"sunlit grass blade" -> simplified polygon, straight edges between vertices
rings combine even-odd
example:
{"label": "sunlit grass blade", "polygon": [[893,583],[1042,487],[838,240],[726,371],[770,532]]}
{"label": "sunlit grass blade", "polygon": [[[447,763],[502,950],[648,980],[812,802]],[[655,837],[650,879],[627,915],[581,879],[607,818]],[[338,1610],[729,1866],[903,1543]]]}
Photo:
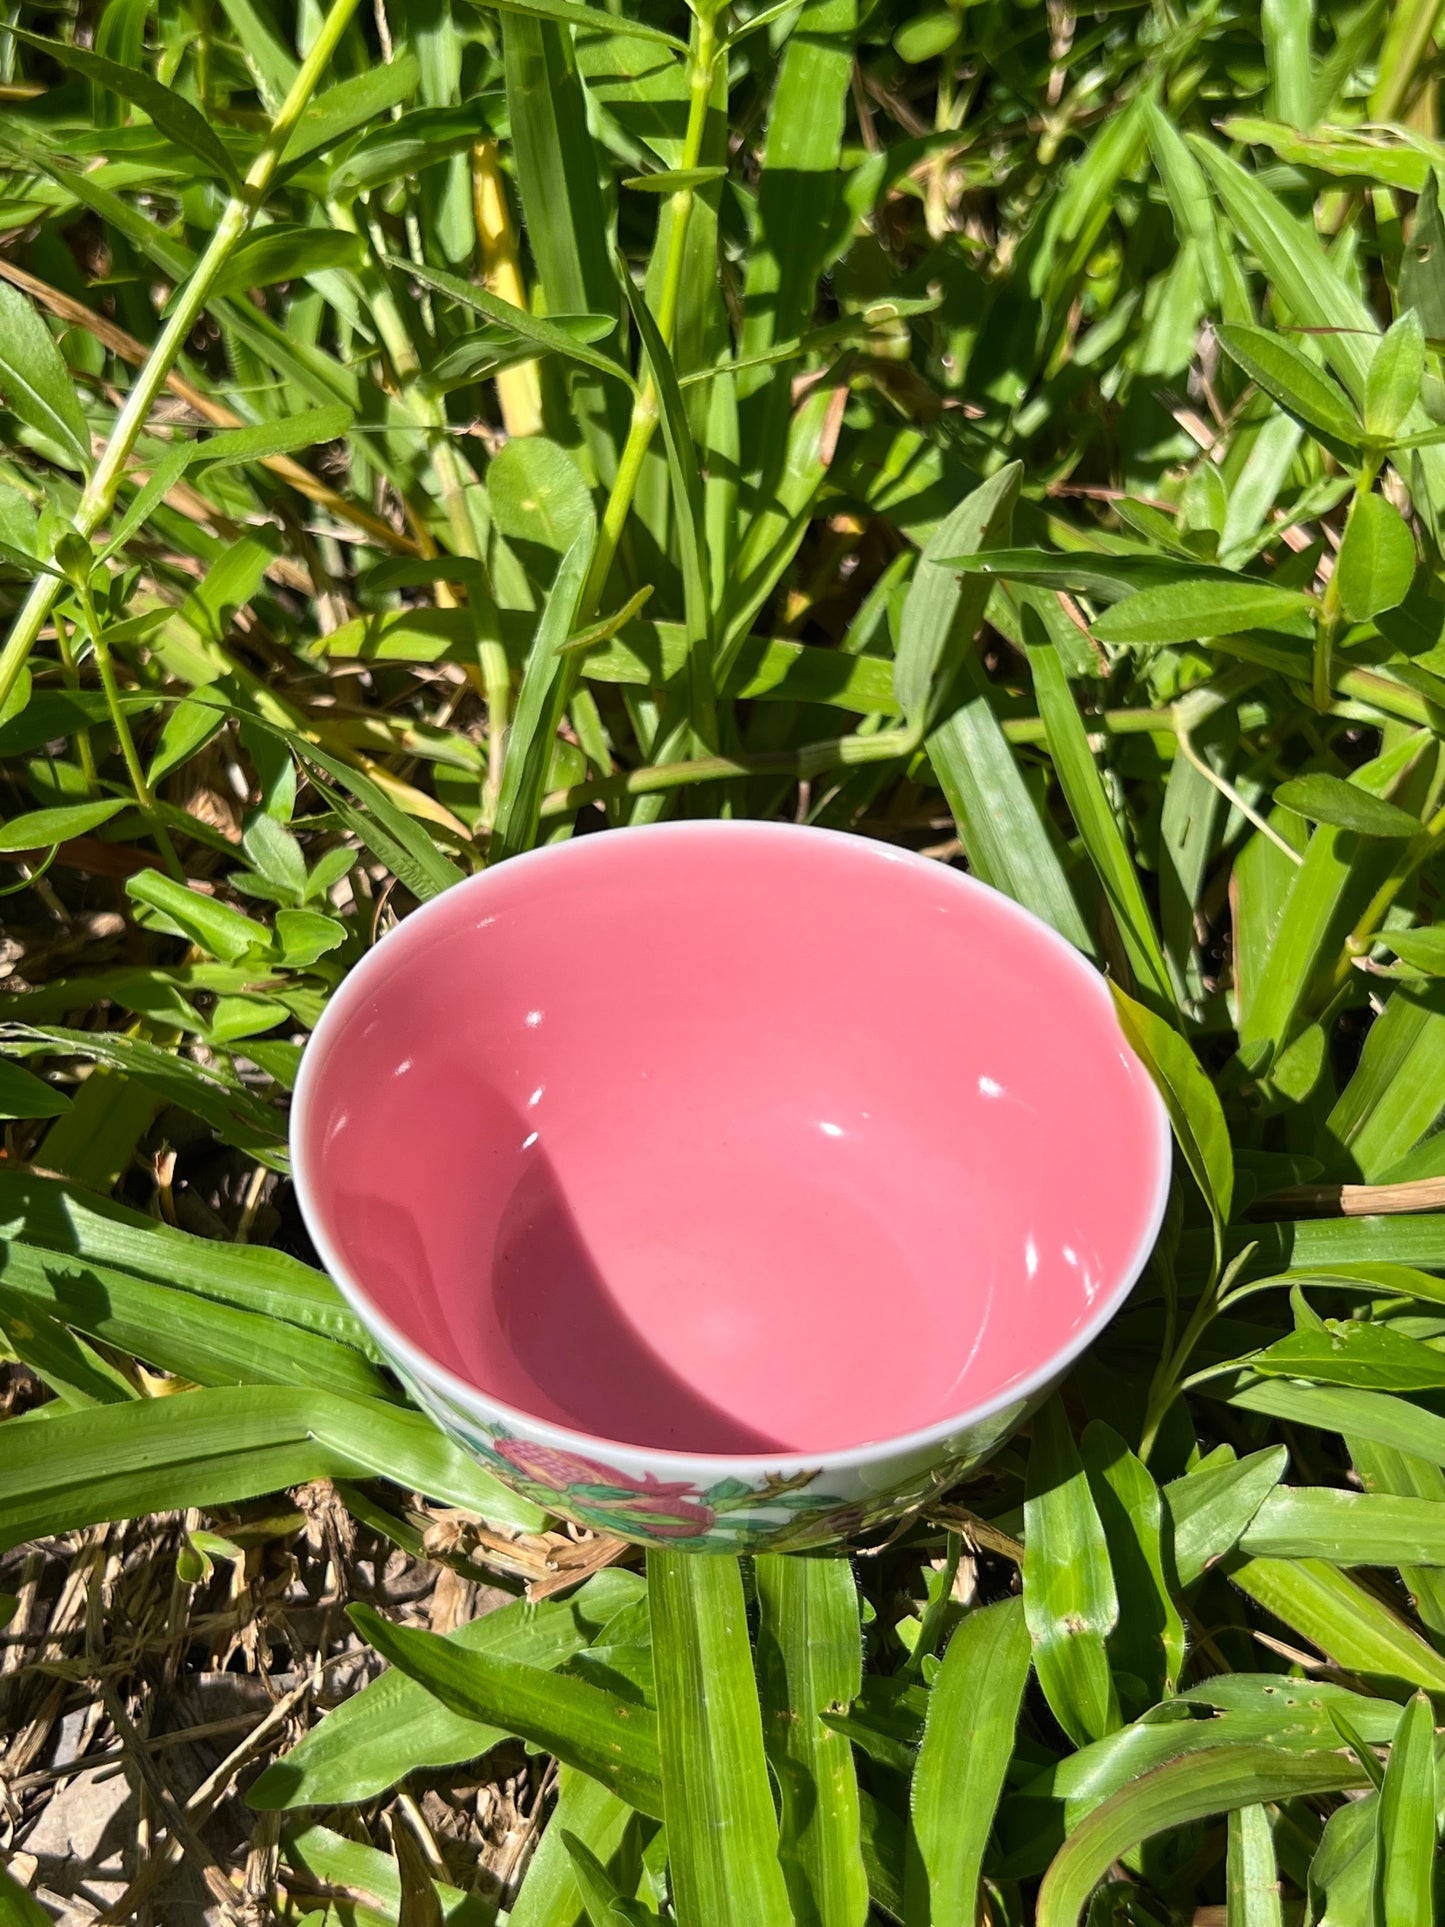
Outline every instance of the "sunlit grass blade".
{"label": "sunlit grass blade", "polygon": [[679,1927],[744,1927],[791,1927],[793,1917],[780,1860],[778,1825],[773,1807],[739,1566],[733,1558],[655,1549],[648,1554],[648,1579],[657,1685],[663,1816],[668,1836],[674,1901]]}
{"label": "sunlit grass blade", "polygon": [[862,1681],[857,1588],[845,1558],[800,1558],[779,1554],[758,1557],[755,1566],[759,1611],[757,1666],[765,1748],[779,1789],[781,1812],[778,1852],[798,1927],[860,1927],[869,1907],[867,1879],[859,1847],[858,1793],[852,1750],[846,1738],[821,1724],[819,1714],[854,1700]]}

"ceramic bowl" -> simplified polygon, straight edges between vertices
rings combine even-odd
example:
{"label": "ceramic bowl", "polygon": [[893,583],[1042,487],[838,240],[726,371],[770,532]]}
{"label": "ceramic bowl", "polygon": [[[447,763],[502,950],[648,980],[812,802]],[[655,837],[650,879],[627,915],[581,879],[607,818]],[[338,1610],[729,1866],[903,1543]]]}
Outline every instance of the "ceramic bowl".
{"label": "ceramic bowl", "polygon": [[1171,1159],[1167,1119],[1152,1082],[1123,1039],[1103,977],[1051,929],[1007,898],[943,864],[856,836],[770,823],[705,821],[589,833],[489,868],[419,908],[367,955],[331,1000],[304,1056],[293,1109],[292,1148],[299,1203],[324,1264],[419,1403],[495,1476],[554,1514],[640,1542],[723,1550],[808,1547],[848,1537],[919,1504],[996,1450],[1118,1308],[1149,1255],[1164,1211]]}

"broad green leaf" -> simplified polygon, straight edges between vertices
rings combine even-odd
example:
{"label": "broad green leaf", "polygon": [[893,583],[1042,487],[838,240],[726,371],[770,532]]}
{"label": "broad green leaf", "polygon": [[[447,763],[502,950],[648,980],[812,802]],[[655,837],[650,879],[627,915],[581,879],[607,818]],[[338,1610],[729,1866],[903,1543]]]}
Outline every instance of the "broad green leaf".
{"label": "broad green leaf", "polygon": [[1373,795],[1360,786],[1320,771],[1286,781],[1275,793],[1276,803],[1316,822],[1327,823],[1361,836],[1390,839],[1410,838],[1420,833],[1422,826],[1418,818],[1385,799]]}
{"label": "broad green leaf", "polygon": [[535,544],[560,556],[582,537],[589,538],[596,521],[592,498],[575,460],[565,449],[541,436],[514,438],[499,451],[486,471],[487,492],[496,525],[508,539]]}
{"label": "broad green leaf", "polygon": [[[404,1672],[392,1668],[335,1707],[283,1757],[269,1765],[246,1791],[247,1804],[259,1810],[330,1806],[372,1799],[414,1771],[460,1764],[492,1748],[506,1736],[501,1728],[465,1717],[450,1709]],[[461,1651],[478,1652],[554,1670],[593,1642],[616,1612],[642,1598],[643,1585],[634,1575],[609,1570],[594,1576],[565,1602],[517,1603],[484,1614],[444,1637]]]}
{"label": "broad green leaf", "polygon": [[843,1558],[801,1558],[775,1553],[754,1561],[758,1600],[757,1669],[764,1745],[782,1803],[778,1851],[795,1920],[802,1927],[861,1927],[868,1910],[868,1885],[859,1847],[858,1792],[852,1750],[846,1738],[822,1724],[820,1714],[855,1700],[862,1684],[858,1592],[849,1562]]}
{"label": "broad green leaf", "polygon": [[39,1119],[59,1116],[71,1108],[71,1099],[61,1090],[15,1063],[0,1058],[0,1118]]}
{"label": "broad green leaf", "polygon": [[189,1234],[97,1196],[28,1172],[0,1172],[0,1236],[71,1256],[78,1262],[103,1264],[225,1304],[262,1313],[270,1320],[325,1334],[371,1356],[378,1356],[368,1335],[325,1274],[278,1250],[222,1242]]}
{"label": "broad green leaf", "polygon": [[1310,597],[1298,591],[1252,582],[1227,582],[1201,577],[1162,587],[1141,590],[1105,611],[1092,625],[1100,641],[1125,645],[1175,644],[1232,635],[1246,630],[1279,628],[1292,635],[1305,635],[1312,606]]}
{"label": "broad green leaf", "polygon": [[[408,1893],[398,1858],[315,1823],[284,1834],[283,1853],[287,1864],[299,1870],[309,1887],[366,1895],[368,1903],[342,1902],[344,1927],[412,1927],[407,1917]],[[433,1883],[432,1895],[439,1908],[442,1927],[488,1927],[487,1916],[478,1905],[478,1895],[438,1881]],[[339,1927],[336,1912],[329,1906],[319,1915],[324,1927]],[[423,1916],[417,1927],[427,1927]]]}
{"label": "broad green leaf", "polygon": [[1421,1391],[1445,1386],[1445,1354],[1382,1323],[1328,1320],[1323,1330],[1297,1330],[1250,1358],[1250,1368],[1264,1376],[1302,1379],[1375,1391]]}
{"label": "broad green leaf", "polygon": [[1227,1916],[1224,1927],[1281,1927],[1282,1917],[1279,1875],[1269,1814],[1265,1805],[1255,1804],[1233,1808],[1229,1813],[1226,1871]]}
{"label": "broad green leaf", "polygon": [[91,467],[89,434],[68,369],[46,325],[29,300],[7,282],[0,282],[0,399],[18,419],[56,445],[83,472]]}
{"label": "broad green leaf", "polygon": [[1121,1724],[1117,1696],[1104,1642],[1118,1620],[1118,1599],[1104,1532],[1083,1467],[1058,1398],[1050,1398],[1033,1421],[1024,1516],[1023,1602],[1037,1677],[1054,1715],[1077,1746],[1099,1737]]}
{"label": "broad green leaf", "polygon": [[1220,1225],[1228,1221],[1232,1203],[1234,1174],[1229,1134],[1219,1097],[1191,1048],[1174,1027],[1127,996],[1111,983],[1110,987],[1121,1027],[1129,1044],[1152,1077],[1166,1106],[1179,1148],[1209,1208]]}
{"label": "broad green leaf", "polygon": [[1425,365],[1424,336],[1419,316],[1407,309],[1379,341],[1367,372],[1364,410],[1366,433],[1389,441],[1400,432],[1420,397]]}
{"label": "broad green leaf", "polygon": [[158,927],[182,934],[217,958],[233,963],[254,952],[263,952],[270,947],[270,934],[263,925],[215,899],[150,869],[127,879],[126,890],[131,899],[158,913]]}
{"label": "broad green leaf", "polygon": [[1445,225],[1439,206],[1439,176],[1435,167],[1427,164],[1409,244],[1403,249],[1398,276],[1397,302],[1400,312],[1414,312],[1426,337],[1433,339],[1445,338]]}
{"label": "broad green leaf", "polygon": [[1138,872],[1105,790],[1059,655],[1034,608],[1025,605],[1022,612],[1023,635],[1049,751],[1073,819],[1106,896],[1126,952],[1137,988],[1154,1012],[1173,1014],[1175,1004],[1173,987]]}
{"label": "broad green leaf", "polygon": [[1247,1375],[1228,1389],[1228,1402],[1238,1407],[1368,1440],[1445,1467],[1445,1419],[1400,1397],[1349,1388],[1305,1385],[1286,1379],[1259,1380]]}
{"label": "broad green leaf", "polygon": [[1336,580],[1341,609],[1351,622],[1365,622],[1404,601],[1415,573],[1416,557],[1413,536],[1396,508],[1380,494],[1357,495],[1351,509],[1336,565]]}
{"label": "broad green leaf", "polygon": [[393,59],[337,82],[317,95],[303,111],[285,146],[280,173],[282,178],[314,153],[325,152],[350,134],[405,102],[415,92],[419,78],[418,64],[411,54],[401,49]]}
{"label": "broad green leaf", "polygon": [[1353,448],[1361,439],[1361,426],[1348,396],[1331,377],[1283,336],[1260,329],[1235,325],[1219,329],[1220,343],[1251,379],[1306,427],[1322,433],[1329,443]]}
{"label": "broad green leaf", "polygon": [[1383,1927],[1415,1927],[1434,1918],[1434,1886],[1437,1832],[1437,1777],[1434,1718],[1430,1700],[1420,1691],[1404,1710],[1391,1747],[1377,1809],[1379,1833],[1377,1861]]}
{"label": "broad green leaf", "polygon": [[1445,923],[1410,929],[1389,929],[1381,934],[1381,940],[1407,964],[1433,976],[1445,975]]}
{"label": "broad green leaf", "polygon": [[1169,1829],[1239,1807],[1279,1802],[1366,1785],[1364,1771],[1341,1750],[1291,1758],[1268,1746],[1220,1746],[1147,1772],[1099,1806],[1075,1829],[1050,1866],[1038,1895],[1037,1927],[1078,1927],[1090,1894],[1118,1858],[1140,1842]]}
{"label": "broad green leaf", "polygon": [[228,152],[205,117],[189,102],[139,67],[119,63],[92,51],[14,28],[14,37],[138,107],[166,137],[198,159],[206,170],[234,190],[239,190],[240,178]]}
{"label": "broad green leaf", "polygon": [[317,1479],[379,1476],[503,1524],[534,1531],[544,1517],[460,1453],[427,1417],[386,1403],[276,1386],[242,1386],[189,1391],[0,1426],[0,1544],[14,1545],[38,1536],[164,1511],[224,1506]]}
{"label": "broad green leaf", "polygon": [[12,818],[0,827],[0,853],[40,850],[70,839],[85,836],[129,806],[125,799],[108,798],[95,801],[41,810]]}
{"label": "broad green leaf", "polygon": [[1020,1600],[1012,1599],[970,1612],[953,1634],[929,1694],[927,1718],[911,1785],[911,1849],[908,1863],[905,1917],[910,1927],[975,1927],[983,1858],[1004,1782],[1030,1665],[1030,1639]]}
{"label": "broad green leaf", "polygon": [[1254,1556],[1229,1569],[1232,1583],[1327,1655],[1338,1666],[1363,1678],[1396,1679],[1437,1692],[1445,1689],[1445,1660],[1417,1633],[1372,1594],[1331,1563],[1317,1558],[1289,1559]]}
{"label": "broad green leaf", "polygon": [[739,1565],[732,1557],[653,1549],[648,1554],[648,1584],[657,1685],[663,1816],[668,1834],[672,1893],[679,1927],[712,1927],[721,1921],[755,1922],[757,1927],[791,1927],[793,1918],[782,1868]]}
{"label": "broad green leaf", "polygon": [[1232,1550],[1267,1496],[1276,1488],[1288,1464],[1288,1449],[1280,1444],[1225,1464],[1196,1470],[1162,1487],[1161,1496],[1170,1515],[1173,1564],[1180,1586],[1188,1588],[1212,1564]]}
{"label": "broad green leaf", "polygon": [[648,1709],[593,1685],[517,1660],[459,1648],[440,1635],[395,1626],[370,1607],[358,1604],[349,1609],[355,1625],[373,1647],[454,1713],[529,1741],[596,1779],[643,1812],[661,1817],[662,1791],[658,1776],[658,1721]]}
{"label": "broad green leaf", "polygon": [[390,1397],[389,1389],[373,1365],[354,1350],[327,1337],[275,1322],[262,1315],[11,1240],[0,1256],[0,1283],[12,1295],[78,1332],[201,1385],[245,1384],[306,1385],[325,1391],[365,1397]]}
{"label": "broad green leaf", "polygon": [[1268,1495],[1240,1538],[1240,1550],[1251,1556],[1278,1558],[1324,1558],[1339,1566],[1398,1565],[1403,1560],[1425,1567],[1445,1566],[1445,1501],[1332,1488],[1279,1487]]}
{"label": "broad green leaf", "polygon": [[939,719],[963,657],[971,647],[989,595],[988,582],[970,577],[960,583],[953,567],[939,559],[960,552],[974,553],[1001,542],[1008,536],[1023,474],[1021,463],[1008,464],[964,500],[935,532],[925,547],[905,600],[894,670],[894,684],[900,708],[914,730],[922,732]]}

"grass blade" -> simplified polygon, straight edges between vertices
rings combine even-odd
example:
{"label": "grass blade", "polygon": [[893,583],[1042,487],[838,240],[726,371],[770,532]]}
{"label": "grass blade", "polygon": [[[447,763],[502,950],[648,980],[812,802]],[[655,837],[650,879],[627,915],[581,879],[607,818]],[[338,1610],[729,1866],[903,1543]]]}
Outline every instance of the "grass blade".
{"label": "grass blade", "polygon": [[954,1633],[930,1692],[927,1718],[910,1789],[911,1829],[905,1914],[908,1927],[973,1927],[978,1915],[982,1861],[1002,1789],[1031,1660],[1030,1640],[1021,1601],[1013,1599],[971,1612]]}
{"label": "grass blade", "polygon": [[674,1901],[679,1927],[791,1927],[793,1917],[778,1853],[778,1827],[771,1794],[739,1566],[734,1558],[655,1549],[648,1552],[648,1578],[657,1684],[663,1811],[668,1836]]}
{"label": "grass blade", "polygon": [[1118,1620],[1119,1605],[1104,1532],[1083,1466],[1058,1398],[1051,1398],[1036,1415],[1029,1457],[1024,1539],[1023,1600],[1037,1677],[1056,1719],[1078,1746],[1100,1737],[1121,1724],[1117,1697],[1104,1642]]}
{"label": "grass blade", "polygon": [[754,1562],[759,1610],[757,1663],[765,1748],[781,1798],[779,1855],[797,1927],[861,1927],[868,1910],[868,1884],[859,1846],[858,1789],[849,1741],[823,1724],[820,1713],[852,1701],[861,1688],[861,1646],[856,1585],[847,1559],[762,1555]]}

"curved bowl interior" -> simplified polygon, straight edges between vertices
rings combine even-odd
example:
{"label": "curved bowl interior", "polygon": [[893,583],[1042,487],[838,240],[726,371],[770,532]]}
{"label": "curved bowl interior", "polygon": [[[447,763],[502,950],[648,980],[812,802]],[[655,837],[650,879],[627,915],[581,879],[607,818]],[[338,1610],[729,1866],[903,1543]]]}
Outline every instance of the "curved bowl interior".
{"label": "curved bowl interior", "polygon": [[336,995],[308,1056],[294,1144],[306,1212],[324,1252],[363,1309],[427,1360],[509,1408],[591,1437],[669,1451],[744,1455],[837,1453],[965,1416],[1037,1376],[1102,1321],[1143,1262],[1157,1225],[1168,1157],[1155,1091],[1121,1036],[1102,980],[1059,939],[1006,899],[940,866],[861,839],[772,826],[698,823],[590,836],[503,865],[433,901],[385,940]]}

